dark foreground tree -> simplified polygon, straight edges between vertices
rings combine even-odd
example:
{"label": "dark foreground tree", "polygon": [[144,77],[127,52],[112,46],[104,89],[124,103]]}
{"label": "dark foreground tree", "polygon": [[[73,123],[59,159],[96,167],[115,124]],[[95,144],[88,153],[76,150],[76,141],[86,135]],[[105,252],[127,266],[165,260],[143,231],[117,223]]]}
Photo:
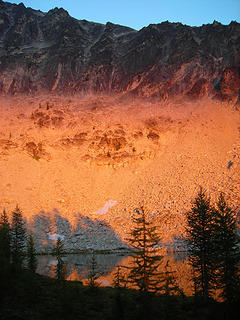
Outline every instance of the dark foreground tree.
{"label": "dark foreground tree", "polygon": [[6,213],[5,209],[4,209],[1,215],[0,222],[0,258],[2,263],[9,265],[10,263],[11,250],[10,243],[10,225],[8,219],[7,213]]}
{"label": "dark foreground tree", "polygon": [[129,242],[136,251],[136,253],[133,258],[133,263],[130,269],[130,273],[128,278],[128,282],[133,285],[137,287],[140,291],[147,292],[156,292],[158,289],[158,278],[159,274],[158,269],[160,262],[161,256],[155,254],[155,246],[159,245],[160,239],[156,232],[156,227],[149,222],[147,220],[144,208],[140,207],[141,208],[135,209],[136,216],[132,218],[133,222],[133,229],[130,234]]}
{"label": "dark foreground tree", "polygon": [[18,270],[22,268],[23,261],[24,257],[24,253],[26,236],[25,224],[24,223],[22,213],[19,207],[17,205],[15,209],[12,213],[11,235],[11,244],[12,262],[13,268],[14,270]]}
{"label": "dark foreground tree", "polygon": [[34,240],[31,234],[28,239],[27,246],[27,267],[31,272],[35,273],[36,271],[37,266],[36,251],[34,243]]}
{"label": "dark foreground tree", "polygon": [[187,214],[187,235],[189,243],[190,262],[191,262],[193,268],[195,289],[195,295],[202,297],[204,301],[208,300],[213,289],[214,289],[215,277],[215,271],[214,252],[215,248],[214,243],[215,236],[214,235],[214,220],[215,222],[213,211],[210,203],[210,199],[201,187],[200,190],[193,203],[191,210]]}
{"label": "dark foreground tree", "polygon": [[239,245],[239,240],[236,231],[237,228],[236,223],[236,212],[227,204],[223,193],[221,193],[218,200],[217,205],[215,209],[215,246],[217,274],[217,288],[222,290],[221,295],[224,301],[225,301],[229,304],[240,300],[240,290],[239,267],[240,252]]}
{"label": "dark foreground tree", "polygon": [[6,212],[4,209],[3,211],[0,218],[0,281],[2,290],[7,290],[4,288],[8,287],[8,281],[10,269],[11,256],[10,239],[10,225],[8,221],[8,217]]}

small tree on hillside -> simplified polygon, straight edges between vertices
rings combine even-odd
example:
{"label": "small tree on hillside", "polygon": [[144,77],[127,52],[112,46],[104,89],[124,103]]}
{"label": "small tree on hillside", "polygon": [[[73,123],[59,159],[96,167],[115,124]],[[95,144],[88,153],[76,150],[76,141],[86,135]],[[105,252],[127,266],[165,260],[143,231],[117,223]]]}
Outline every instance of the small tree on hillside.
{"label": "small tree on hillside", "polygon": [[190,247],[189,251],[190,255],[190,261],[192,265],[194,274],[195,294],[201,296],[205,301],[209,299],[211,291],[214,287],[215,278],[214,257],[214,216],[212,208],[210,204],[210,199],[203,190],[201,187],[200,190],[193,203],[191,210],[187,214],[187,235]]}
{"label": "small tree on hillside", "polygon": [[22,213],[18,206],[17,205],[15,209],[12,213],[11,235],[11,245],[12,261],[13,267],[15,270],[20,269],[22,268],[22,264],[23,262],[25,245],[26,235],[25,225],[23,219]]}
{"label": "small tree on hillside", "polygon": [[136,213],[136,217],[132,217],[133,223],[133,229],[130,234],[130,238],[128,239],[132,247],[136,249],[136,254],[133,259],[134,259],[132,267],[130,269],[130,273],[128,278],[128,282],[135,285],[140,291],[147,292],[156,292],[158,285],[158,278],[159,274],[157,270],[161,260],[161,256],[155,254],[155,246],[159,243],[160,239],[156,232],[156,227],[149,222],[147,220],[144,208],[140,207],[141,208],[135,209]]}
{"label": "small tree on hillside", "polygon": [[36,271],[37,266],[36,251],[34,243],[34,240],[31,234],[28,239],[27,246],[27,266],[29,270],[33,273],[37,272]]}
{"label": "small tree on hillside", "polygon": [[236,214],[234,210],[230,207],[227,204],[223,193],[221,193],[219,197],[215,211],[215,251],[216,255],[217,275],[217,287],[222,290],[222,296],[224,300],[229,303],[232,303],[238,300],[239,302],[240,290],[240,284],[238,264],[240,259],[239,239],[238,239],[236,231]]}

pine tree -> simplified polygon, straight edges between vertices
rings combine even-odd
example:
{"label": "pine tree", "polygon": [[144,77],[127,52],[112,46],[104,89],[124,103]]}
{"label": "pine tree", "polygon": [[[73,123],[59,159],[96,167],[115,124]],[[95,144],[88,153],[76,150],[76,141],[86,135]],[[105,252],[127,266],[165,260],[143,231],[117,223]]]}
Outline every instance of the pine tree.
{"label": "pine tree", "polygon": [[10,225],[8,219],[7,213],[6,213],[5,209],[4,209],[1,215],[0,224],[0,251],[1,267],[4,266],[8,267],[10,263],[11,251],[11,246],[10,248],[11,243],[10,230]]}
{"label": "pine tree", "polygon": [[26,236],[25,224],[24,223],[22,213],[18,206],[17,205],[15,209],[12,213],[11,235],[11,245],[12,261],[13,269],[16,270],[21,269],[24,257],[24,253]]}
{"label": "pine tree", "polygon": [[27,268],[33,273],[37,272],[36,271],[37,266],[36,251],[34,243],[34,240],[31,234],[28,239],[27,246]]}
{"label": "pine tree", "polygon": [[134,227],[130,234],[130,239],[128,239],[132,247],[136,249],[136,253],[133,259],[134,259],[132,267],[130,269],[130,273],[128,278],[128,282],[136,286],[140,291],[147,292],[154,292],[157,290],[158,282],[158,278],[159,274],[157,270],[161,260],[161,256],[155,254],[154,247],[158,244],[160,240],[156,232],[156,227],[147,221],[145,211],[143,207],[138,208],[140,209],[135,209],[137,216],[132,218]]}
{"label": "pine tree", "polygon": [[66,270],[65,265],[62,259],[62,258],[64,255],[64,245],[62,240],[58,237],[56,244],[56,246],[53,250],[52,254],[57,257],[56,274],[56,278],[59,280],[65,280],[66,274]]}
{"label": "pine tree", "polygon": [[64,256],[64,244],[62,240],[61,240],[59,236],[57,239],[56,245],[52,252],[53,256],[59,257],[60,258]]}
{"label": "pine tree", "polygon": [[9,283],[8,283],[10,275],[9,276],[10,271],[11,255],[11,246],[10,248],[11,243],[10,230],[10,225],[8,221],[8,217],[6,212],[7,211],[3,210],[0,220],[0,282],[3,293],[9,287]]}
{"label": "pine tree", "polygon": [[215,211],[215,251],[216,255],[217,275],[217,287],[223,291],[221,295],[224,300],[225,301],[230,304],[236,301],[240,301],[239,296],[240,298],[240,286],[239,271],[238,266],[240,257],[239,240],[237,237],[236,228],[236,212],[227,204],[223,193],[221,193],[219,197]]}
{"label": "pine tree", "polygon": [[11,281],[12,277],[11,270],[10,265],[11,267],[11,248],[10,225],[8,219],[7,213],[6,213],[5,209],[4,209],[1,215],[0,220],[0,306],[5,296],[6,297],[8,294],[9,290],[11,290]]}
{"label": "pine tree", "polygon": [[214,288],[215,277],[214,262],[214,214],[210,203],[210,199],[203,190],[201,187],[200,190],[193,203],[191,210],[187,214],[187,235],[190,247],[189,251],[190,255],[190,261],[192,265],[194,274],[195,294],[201,296],[206,302],[209,298],[211,292]]}
{"label": "pine tree", "polygon": [[97,264],[96,257],[94,253],[93,253],[91,258],[90,265],[90,271],[88,277],[88,283],[91,288],[94,288],[98,286],[97,282],[96,281],[97,277],[98,279]]}

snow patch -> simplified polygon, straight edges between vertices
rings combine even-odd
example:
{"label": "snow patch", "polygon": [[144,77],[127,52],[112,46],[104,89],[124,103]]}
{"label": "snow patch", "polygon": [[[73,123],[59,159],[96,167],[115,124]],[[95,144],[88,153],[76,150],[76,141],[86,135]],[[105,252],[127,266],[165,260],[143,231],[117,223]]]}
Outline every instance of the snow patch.
{"label": "snow patch", "polygon": [[63,241],[65,237],[64,235],[55,234],[47,233],[48,238],[51,240],[58,240],[59,239]]}
{"label": "snow patch", "polygon": [[99,215],[105,214],[109,211],[108,210],[117,204],[117,201],[112,200],[108,200],[103,207],[97,210],[96,213],[97,214],[101,214]]}

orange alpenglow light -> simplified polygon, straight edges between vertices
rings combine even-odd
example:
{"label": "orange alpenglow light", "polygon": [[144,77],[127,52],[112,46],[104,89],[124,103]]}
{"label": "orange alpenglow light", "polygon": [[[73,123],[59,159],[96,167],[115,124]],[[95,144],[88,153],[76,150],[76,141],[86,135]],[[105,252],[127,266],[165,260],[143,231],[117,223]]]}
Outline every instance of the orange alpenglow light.
{"label": "orange alpenglow light", "polygon": [[[1,98],[0,139],[0,211],[4,208],[10,212],[18,204],[27,220],[31,229],[41,219],[48,223],[44,232],[52,235],[65,234],[59,229],[57,219],[63,220],[70,233],[81,234],[76,231],[78,227],[82,230],[103,225],[106,235],[113,233],[124,244],[131,227],[131,216],[134,210],[143,200],[150,217],[159,227],[159,233],[164,243],[184,235],[185,214],[200,185],[204,187],[214,200],[222,190],[226,192],[234,205],[239,206],[240,173],[240,114],[229,105],[207,99],[192,101],[176,100],[156,103],[138,100],[130,101],[106,97],[84,96],[60,97],[52,95],[24,97]],[[54,241],[45,235],[41,242],[46,243]]]}

